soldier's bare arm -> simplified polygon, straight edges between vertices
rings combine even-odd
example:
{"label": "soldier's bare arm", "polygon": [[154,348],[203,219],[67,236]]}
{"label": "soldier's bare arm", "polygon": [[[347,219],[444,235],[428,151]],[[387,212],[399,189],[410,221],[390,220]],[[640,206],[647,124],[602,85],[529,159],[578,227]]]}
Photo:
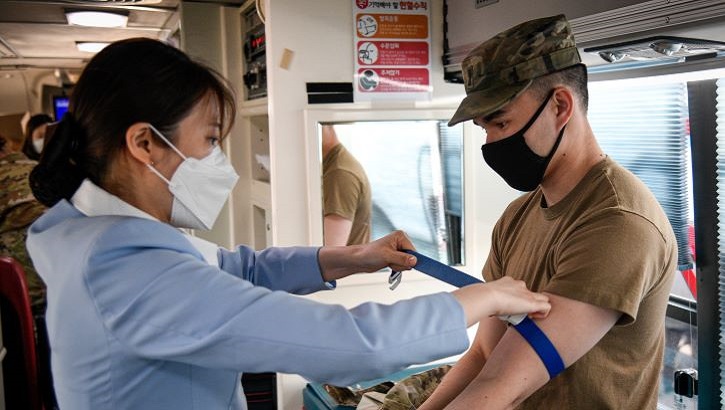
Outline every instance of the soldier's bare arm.
{"label": "soldier's bare arm", "polygon": [[[509,328],[488,357],[482,370],[452,402],[445,409],[509,409],[517,406],[549,380],[547,371],[540,359],[531,347],[515,329]],[[567,367],[574,363],[592,348],[614,325],[620,316],[619,312],[555,295],[549,294],[552,307],[550,314],[546,319],[537,321],[538,326],[545,332],[556,348]]]}
{"label": "soldier's bare arm", "polygon": [[504,334],[507,328],[506,324],[497,318],[487,318],[479,323],[475,338],[470,348],[446,375],[441,383],[432,394],[418,410],[424,410],[439,409],[443,408],[459,395],[481,371],[489,356]]}

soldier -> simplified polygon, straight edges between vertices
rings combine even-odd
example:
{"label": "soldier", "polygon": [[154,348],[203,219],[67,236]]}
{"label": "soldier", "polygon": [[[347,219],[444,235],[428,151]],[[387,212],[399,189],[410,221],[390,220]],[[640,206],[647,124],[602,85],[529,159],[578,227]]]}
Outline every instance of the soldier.
{"label": "soldier", "polygon": [[25,242],[27,234],[27,227],[47,209],[33,197],[27,177],[37,162],[29,159],[18,149],[21,144],[8,138],[0,137],[4,142],[4,146],[0,152],[0,204],[0,255],[13,257],[21,264],[25,272],[33,311],[34,315],[42,315],[45,310],[45,286],[35,270],[27,253]]}
{"label": "soldier", "polygon": [[357,159],[348,151],[340,141],[332,125],[322,125],[323,180],[324,244],[330,246],[337,246],[369,243],[371,232],[371,218],[372,210],[371,187],[364,169]]}
{"label": "soldier", "polygon": [[602,152],[587,119],[587,71],[581,61],[569,24],[563,15],[528,21],[505,31],[474,48],[461,64],[467,95],[448,125],[470,120],[485,130],[486,142],[481,149],[485,162],[516,190],[528,192],[512,201],[493,229],[491,250],[483,269],[483,277],[489,281],[506,276],[522,280],[533,290],[548,293],[552,302],[551,314],[536,323],[552,342],[567,369],[557,376],[551,376],[540,358],[519,333],[496,319],[481,320],[473,346],[447,375],[421,409],[441,408],[462,409],[653,409],[657,406],[658,384],[664,349],[664,318],[677,260],[676,240],[668,220],[654,196],[641,181]]}

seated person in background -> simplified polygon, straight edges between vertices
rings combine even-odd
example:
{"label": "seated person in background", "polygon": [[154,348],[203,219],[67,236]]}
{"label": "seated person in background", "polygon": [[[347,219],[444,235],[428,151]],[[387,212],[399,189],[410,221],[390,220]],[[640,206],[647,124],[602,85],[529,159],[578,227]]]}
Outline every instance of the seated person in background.
{"label": "seated person in background", "polygon": [[23,145],[22,151],[29,159],[38,160],[44,146],[47,129],[49,123],[53,122],[52,118],[45,114],[35,114],[28,121],[26,131],[25,141]]}
{"label": "seated person in background", "polygon": [[543,362],[519,333],[499,320],[481,320],[472,348],[464,355],[420,409],[656,409],[664,348],[664,318],[678,258],[675,237],[666,215],[652,193],[637,177],[603,154],[587,119],[588,92],[586,67],[582,64],[568,21],[561,15],[524,22],[491,38],[472,50],[461,65],[467,95],[448,125],[470,120],[485,130],[486,143],[482,148],[484,161],[512,187],[525,193],[510,204],[493,229],[491,249],[482,274],[487,281],[508,277],[523,280],[533,290],[549,294],[552,304],[551,314],[536,323],[556,347],[566,369],[552,379]]}
{"label": "seated person in background", "polygon": [[0,137],[3,146],[0,150],[0,202],[0,255],[13,257],[21,264],[25,272],[34,315],[42,315],[45,310],[45,286],[35,270],[27,252],[25,243],[27,235],[27,230],[31,223],[43,213],[46,208],[34,198],[27,178],[37,162],[29,159],[19,150],[23,140],[15,140],[5,137]]}
{"label": "seated person in background", "polygon": [[34,197],[30,187],[28,178],[31,171],[38,163],[29,159],[20,151],[23,139],[14,140],[0,136],[0,256],[10,256],[19,262],[25,273],[35,325],[37,348],[41,385],[45,403],[53,405],[54,401],[50,371],[49,351],[45,321],[46,299],[46,286],[38,275],[26,249],[27,230],[34,221],[45,212],[46,208]]}
{"label": "seated person in background", "polygon": [[372,205],[370,184],[363,168],[357,160],[340,142],[332,125],[322,125],[323,183],[324,245],[329,246],[336,246],[362,244],[370,241]]}

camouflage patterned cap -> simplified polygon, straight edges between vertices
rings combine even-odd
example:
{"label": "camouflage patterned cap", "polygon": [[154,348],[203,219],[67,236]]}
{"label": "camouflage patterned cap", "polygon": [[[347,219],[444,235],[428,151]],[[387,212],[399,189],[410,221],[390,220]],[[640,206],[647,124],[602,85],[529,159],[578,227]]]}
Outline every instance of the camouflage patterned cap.
{"label": "camouflage patterned cap", "polygon": [[473,49],[462,62],[462,72],[467,95],[448,124],[450,126],[468,120],[493,113],[514,99],[530,85],[534,79],[580,63],[581,61],[570,26],[564,15],[558,15],[525,22],[502,32]]}

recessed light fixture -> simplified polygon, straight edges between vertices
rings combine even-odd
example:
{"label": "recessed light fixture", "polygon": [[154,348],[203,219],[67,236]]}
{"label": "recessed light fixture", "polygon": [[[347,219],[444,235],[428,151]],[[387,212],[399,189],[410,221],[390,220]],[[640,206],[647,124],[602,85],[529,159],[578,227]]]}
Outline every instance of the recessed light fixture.
{"label": "recessed light fixture", "polygon": [[125,27],[127,23],[128,18],[127,14],[111,12],[91,11],[66,11],[65,14],[69,25],[75,25],[91,27],[101,27],[106,28]]}
{"label": "recessed light fixture", "polygon": [[697,57],[706,58],[711,55],[725,52],[725,42],[711,40],[669,36],[656,36],[624,42],[587,48],[582,51],[586,53],[596,53],[607,62],[613,63],[621,60],[634,61],[647,61],[651,62],[668,60],[676,61],[680,59]]}
{"label": "recessed light fixture", "polygon": [[599,51],[599,56],[606,61],[611,63],[616,62],[622,59],[627,56],[627,54],[622,52],[601,51],[600,53]]}
{"label": "recessed light fixture", "polygon": [[105,42],[76,42],[76,45],[79,51],[94,53],[99,52],[111,43]]}

